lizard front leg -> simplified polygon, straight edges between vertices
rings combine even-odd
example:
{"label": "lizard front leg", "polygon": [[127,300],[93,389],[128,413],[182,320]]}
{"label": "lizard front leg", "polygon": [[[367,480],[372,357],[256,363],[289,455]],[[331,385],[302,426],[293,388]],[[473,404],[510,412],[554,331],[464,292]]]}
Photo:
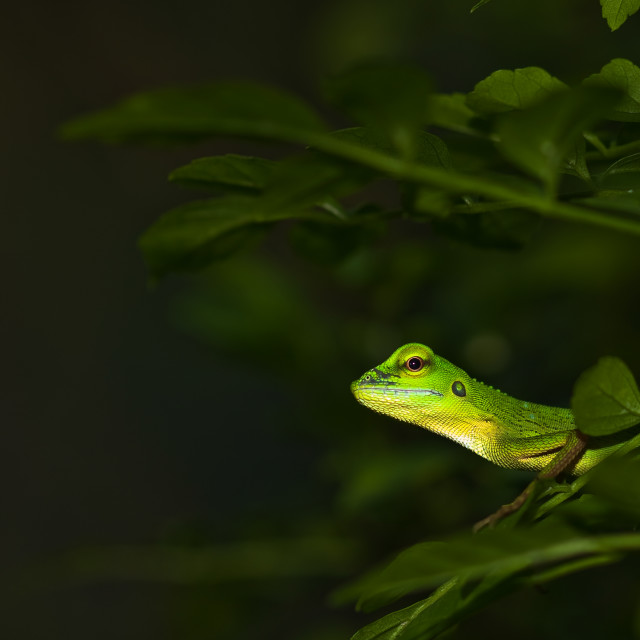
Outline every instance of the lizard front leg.
{"label": "lizard front leg", "polygon": [[494,513],[476,523],[473,527],[474,533],[487,526],[493,527],[498,521],[520,509],[542,481],[555,478],[568,469],[577,461],[584,452],[587,446],[587,436],[576,430],[572,430],[569,434],[565,443],[518,497],[510,503],[502,506]]}

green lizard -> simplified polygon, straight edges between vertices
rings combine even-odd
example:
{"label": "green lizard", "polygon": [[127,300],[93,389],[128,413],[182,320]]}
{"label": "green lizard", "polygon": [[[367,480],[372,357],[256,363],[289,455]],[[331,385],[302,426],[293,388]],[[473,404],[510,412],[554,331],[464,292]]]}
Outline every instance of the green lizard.
{"label": "green lizard", "polygon": [[[436,354],[426,345],[411,343],[398,348],[384,363],[368,371],[350,386],[358,402],[373,410],[419,426],[454,440],[495,464],[505,467],[538,471],[537,480],[554,478],[562,473],[582,475],[622,445],[619,438],[601,437],[590,439],[576,429],[571,409],[553,407],[518,400],[471,377],[461,369]],[[517,499],[475,525],[475,529],[490,525],[521,507],[536,486],[535,479]]]}

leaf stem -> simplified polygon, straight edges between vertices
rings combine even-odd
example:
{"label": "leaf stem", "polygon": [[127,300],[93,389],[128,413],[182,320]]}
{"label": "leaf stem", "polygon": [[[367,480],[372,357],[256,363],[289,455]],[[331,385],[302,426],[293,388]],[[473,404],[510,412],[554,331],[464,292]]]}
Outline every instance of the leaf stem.
{"label": "leaf stem", "polygon": [[[588,160],[596,160],[604,158],[609,160],[621,157],[640,151],[640,140],[636,140],[622,145],[609,147],[601,146],[598,145],[598,150],[594,151],[590,151],[585,154],[585,158]],[[591,139],[588,140],[592,143]]]}
{"label": "leaf stem", "polygon": [[488,178],[478,178],[451,170],[415,163],[370,149],[366,149],[323,134],[312,134],[306,133],[305,142],[318,150],[350,160],[377,170],[394,178],[431,186],[450,193],[463,194],[474,193],[493,200],[506,201],[512,206],[529,209],[547,217],[605,227],[640,235],[640,221],[624,218],[559,201],[543,195],[524,193]]}

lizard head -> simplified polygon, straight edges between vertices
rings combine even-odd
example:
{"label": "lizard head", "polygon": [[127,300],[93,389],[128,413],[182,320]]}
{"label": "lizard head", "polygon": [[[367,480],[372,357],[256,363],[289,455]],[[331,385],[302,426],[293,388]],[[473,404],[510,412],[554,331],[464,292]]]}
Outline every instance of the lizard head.
{"label": "lizard head", "polygon": [[410,343],[399,348],[384,362],[365,373],[351,384],[351,390],[358,402],[375,411],[442,433],[454,419],[460,421],[460,416],[470,409],[469,405],[473,391],[473,380],[463,371],[445,359],[438,356],[427,346],[417,343]]}

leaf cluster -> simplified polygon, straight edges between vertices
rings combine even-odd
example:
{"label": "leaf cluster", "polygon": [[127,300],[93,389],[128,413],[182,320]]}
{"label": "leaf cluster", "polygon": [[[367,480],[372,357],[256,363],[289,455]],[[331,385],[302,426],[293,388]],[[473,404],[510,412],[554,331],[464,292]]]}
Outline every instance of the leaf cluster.
{"label": "leaf cluster", "polygon": [[[436,94],[423,70],[409,65],[379,64],[359,67],[325,82],[324,93],[329,102],[354,120],[354,127],[333,130],[301,99],[273,88],[245,83],[228,83],[154,91],[136,95],[108,109],[78,118],[64,126],[61,133],[69,139],[96,139],[118,143],[181,144],[222,136],[293,145],[291,155],[280,160],[233,155],[200,158],[170,173],[171,181],[211,191],[215,196],[188,203],[163,215],[142,237],[140,245],[152,275],[161,276],[171,272],[198,269],[239,248],[248,238],[289,220],[300,231],[297,236],[306,254],[321,246],[331,259],[343,257],[393,217],[431,225],[440,232],[483,246],[518,247],[534,232],[541,217],[591,224],[639,235],[640,231],[640,69],[628,60],[616,59],[572,89],[538,67],[495,71],[466,94]],[[393,184],[394,206],[367,200],[368,187],[382,179]]]}
{"label": "leaf cluster", "polygon": [[[337,603],[357,599],[359,609],[370,611],[389,604],[410,594],[436,588],[430,596],[376,620],[356,633],[352,640],[427,640],[435,637],[493,601],[513,591],[532,585],[538,585],[590,568],[619,561],[630,553],[640,551],[640,534],[628,531],[629,524],[637,523],[640,516],[640,495],[635,487],[640,486],[640,435],[634,427],[640,423],[640,393],[632,375],[621,360],[606,357],[577,380],[572,402],[580,428],[592,436],[591,443],[597,446],[598,438],[615,434],[623,438],[620,449],[609,459],[569,485],[553,485],[524,512],[515,514],[492,530],[484,531],[477,536],[457,535],[444,541],[422,542],[403,551],[386,566],[339,590],[334,596]],[[534,522],[529,528],[513,528],[522,518]],[[610,530],[615,524],[625,530],[602,533],[603,525]],[[576,499],[577,495],[588,483],[591,492]]]}

